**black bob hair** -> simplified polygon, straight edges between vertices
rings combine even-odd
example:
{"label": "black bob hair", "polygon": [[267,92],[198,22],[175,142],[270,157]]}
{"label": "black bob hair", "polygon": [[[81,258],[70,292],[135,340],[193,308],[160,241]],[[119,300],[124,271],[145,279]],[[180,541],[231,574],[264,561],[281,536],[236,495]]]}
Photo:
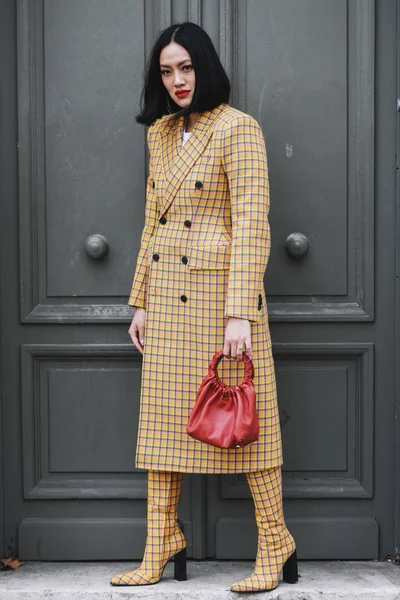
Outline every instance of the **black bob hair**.
{"label": "black bob hair", "polygon": [[[193,112],[203,112],[207,110],[211,110],[222,103],[228,103],[231,89],[229,79],[222,65],[211,39],[204,29],[194,23],[188,21],[171,25],[160,33],[153,47],[146,67],[140,105],[141,111],[136,117],[136,121],[141,124],[150,125],[157,119],[166,114],[178,112],[182,115],[187,115]],[[189,53],[196,77],[195,89],[190,106],[184,109],[174,102],[167,91],[161,79],[160,60],[161,50],[172,42],[181,45]]]}

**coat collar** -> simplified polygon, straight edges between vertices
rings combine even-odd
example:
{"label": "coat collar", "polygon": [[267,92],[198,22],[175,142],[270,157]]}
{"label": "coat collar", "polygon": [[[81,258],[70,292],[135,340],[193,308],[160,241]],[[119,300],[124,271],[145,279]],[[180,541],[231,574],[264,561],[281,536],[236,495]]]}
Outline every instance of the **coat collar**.
{"label": "coat collar", "polygon": [[[227,103],[222,103],[213,109],[200,113],[199,117],[196,122],[192,131],[193,134],[199,134],[206,131],[218,115],[228,106]],[[175,134],[178,129],[178,133],[183,129],[184,123],[184,116],[181,110],[167,119],[161,133],[169,135]]]}
{"label": "coat collar", "polygon": [[174,199],[187,174],[204,151],[212,134],[212,124],[221,112],[228,106],[227,103],[222,103],[213,109],[200,114],[192,130],[192,134],[182,148],[182,133],[184,125],[184,116],[179,112],[169,118],[166,119],[161,131],[160,149],[162,166],[164,174],[164,179],[166,183],[164,197],[161,201],[159,218],[165,213]]}

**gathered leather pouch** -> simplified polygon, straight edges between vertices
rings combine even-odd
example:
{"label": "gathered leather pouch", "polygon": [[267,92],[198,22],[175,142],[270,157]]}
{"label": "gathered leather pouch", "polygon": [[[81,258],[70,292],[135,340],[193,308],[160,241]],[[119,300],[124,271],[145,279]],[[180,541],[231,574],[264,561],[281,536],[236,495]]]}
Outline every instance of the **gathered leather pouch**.
{"label": "gathered leather pouch", "polygon": [[253,382],[254,374],[254,364],[245,352],[243,358],[245,365],[245,377],[239,385],[229,386],[220,379],[217,370],[217,366],[224,356],[223,350],[219,350],[213,357],[209,365],[209,370],[198,390],[195,404],[191,412],[187,426],[187,433],[195,439],[217,447],[226,449],[241,448],[259,439],[259,422],[256,407],[256,396]]}

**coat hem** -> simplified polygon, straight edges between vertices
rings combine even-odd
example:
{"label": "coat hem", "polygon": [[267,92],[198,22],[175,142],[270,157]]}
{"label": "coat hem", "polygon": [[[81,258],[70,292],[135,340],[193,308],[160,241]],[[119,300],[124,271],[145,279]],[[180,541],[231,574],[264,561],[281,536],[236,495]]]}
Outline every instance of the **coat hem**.
{"label": "coat hem", "polygon": [[135,467],[139,469],[168,472],[179,472],[191,474],[236,474],[261,471],[275,468],[283,465],[283,460],[279,460],[261,463],[256,466],[252,465],[247,468],[243,467],[232,466],[232,468],[225,468],[217,469],[213,467],[206,468],[197,466],[183,466],[175,464],[163,464],[140,460],[136,460]]}

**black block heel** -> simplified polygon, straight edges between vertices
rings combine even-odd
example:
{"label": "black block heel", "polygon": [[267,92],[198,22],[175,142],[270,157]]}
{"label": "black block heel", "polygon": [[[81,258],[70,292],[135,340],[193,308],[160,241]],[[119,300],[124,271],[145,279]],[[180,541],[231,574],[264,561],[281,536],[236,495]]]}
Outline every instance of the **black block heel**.
{"label": "black block heel", "polygon": [[283,580],[287,583],[293,584],[298,582],[298,572],[297,553],[296,549],[291,556],[287,560],[283,568]]}
{"label": "black block heel", "polygon": [[178,581],[187,581],[186,554],[186,547],[176,554],[174,558],[174,578]]}

